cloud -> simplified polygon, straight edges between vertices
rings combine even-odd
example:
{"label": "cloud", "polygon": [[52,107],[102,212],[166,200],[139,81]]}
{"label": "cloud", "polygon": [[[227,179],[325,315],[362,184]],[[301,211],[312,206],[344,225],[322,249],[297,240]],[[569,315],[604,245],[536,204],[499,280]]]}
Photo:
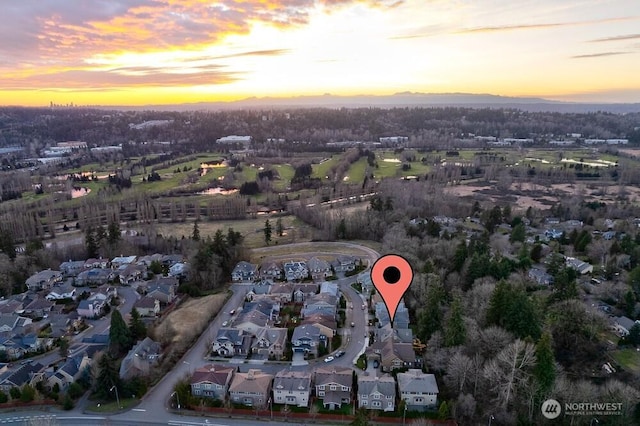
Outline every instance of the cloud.
{"label": "cloud", "polygon": [[612,51],[610,52],[605,52],[590,54],[586,54],[571,56],[571,59],[577,59],[592,58],[601,57],[614,56],[628,54],[633,52],[619,51]]}
{"label": "cloud", "polygon": [[629,34],[625,35],[621,35],[602,38],[590,40],[588,42],[596,43],[599,42],[605,42],[620,41],[631,40],[640,39],[640,34]]}

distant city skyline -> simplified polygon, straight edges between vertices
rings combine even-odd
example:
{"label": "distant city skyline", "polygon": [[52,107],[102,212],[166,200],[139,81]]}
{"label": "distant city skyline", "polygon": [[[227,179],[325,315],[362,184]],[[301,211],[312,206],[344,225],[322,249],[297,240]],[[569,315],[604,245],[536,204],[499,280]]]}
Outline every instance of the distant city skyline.
{"label": "distant city skyline", "polygon": [[0,104],[33,106],[64,105],[137,105],[232,101],[255,97],[313,96],[328,93],[339,96],[386,95],[402,92],[443,93],[487,93],[496,95],[580,102],[640,102],[640,2],[633,0],[512,1],[494,0],[225,0],[218,2],[195,0],[117,0],[88,2],[80,0],[25,0],[4,2],[0,50]]}

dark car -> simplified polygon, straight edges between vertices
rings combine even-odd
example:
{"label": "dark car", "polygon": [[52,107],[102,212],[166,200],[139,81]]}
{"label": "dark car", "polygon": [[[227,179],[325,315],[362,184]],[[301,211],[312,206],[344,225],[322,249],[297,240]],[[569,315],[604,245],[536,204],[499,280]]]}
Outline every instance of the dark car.
{"label": "dark car", "polygon": [[345,353],[344,351],[339,351],[337,352],[336,352],[335,356],[336,358],[341,357],[346,354]]}

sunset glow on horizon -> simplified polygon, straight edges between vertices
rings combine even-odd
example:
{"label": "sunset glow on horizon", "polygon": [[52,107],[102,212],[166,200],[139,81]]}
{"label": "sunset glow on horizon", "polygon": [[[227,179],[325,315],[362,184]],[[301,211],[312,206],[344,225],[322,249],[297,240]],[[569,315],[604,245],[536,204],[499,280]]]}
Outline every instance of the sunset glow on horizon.
{"label": "sunset glow on horizon", "polygon": [[3,5],[4,26],[0,27],[0,105],[44,106],[49,104],[102,105],[135,105],[230,101],[253,97],[284,97],[308,95],[388,95],[400,92],[445,93],[456,92],[535,97],[569,101],[600,102],[640,102],[640,2],[633,0],[549,0],[510,2],[502,0],[234,0],[213,1],[193,0],[4,0]]}

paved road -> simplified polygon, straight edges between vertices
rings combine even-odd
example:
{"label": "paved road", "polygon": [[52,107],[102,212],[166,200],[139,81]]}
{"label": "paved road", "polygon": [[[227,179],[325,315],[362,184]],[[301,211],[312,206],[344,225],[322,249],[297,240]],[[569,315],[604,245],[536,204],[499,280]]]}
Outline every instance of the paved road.
{"label": "paved road", "polygon": [[[221,327],[222,323],[230,318],[230,311],[240,306],[251,285],[233,285],[231,289],[233,293],[225,305],[221,314],[216,317],[194,345],[162,380],[146,394],[140,404],[133,409],[120,414],[106,416],[87,415],[79,412],[77,408],[69,413],[51,409],[51,416],[55,416],[55,424],[92,425],[112,424],[117,425],[156,425],[193,426],[203,425],[218,426],[251,426],[264,425],[264,421],[220,418],[206,419],[195,416],[180,416],[168,413],[166,407],[176,382],[189,376],[194,369],[207,363],[205,359],[216,331]],[[353,366],[353,362],[364,349],[366,344],[365,334],[367,330],[367,311],[361,309],[362,303],[361,296],[349,285],[355,281],[355,277],[341,279],[337,281],[347,301],[347,325],[353,320],[355,327],[347,327],[345,339],[346,345],[344,356],[336,359],[327,365]],[[31,417],[42,416],[42,411],[25,411],[18,413],[0,413],[0,423],[8,423],[25,424]],[[240,365],[241,372],[256,367],[272,373],[285,369],[298,370],[310,370],[311,366],[294,366],[265,363],[259,366],[253,363]],[[351,243],[330,243],[334,248],[340,245],[354,249],[361,249],[368,254],[372,264],[380,255],[374,250]],[[127,301],[120,307],[123,315],[131,310],[136,296],[125,290],[124,296]],[[291,245],[302,252],[306,249],[317,250],[320,243],[299,243]],[[105,330],[108,325],[108,320],[99,320],[95,327],[96,331]],[[321,359],[314,362],[325,365]],[[353,302],[353,309],[348,308]]]}

